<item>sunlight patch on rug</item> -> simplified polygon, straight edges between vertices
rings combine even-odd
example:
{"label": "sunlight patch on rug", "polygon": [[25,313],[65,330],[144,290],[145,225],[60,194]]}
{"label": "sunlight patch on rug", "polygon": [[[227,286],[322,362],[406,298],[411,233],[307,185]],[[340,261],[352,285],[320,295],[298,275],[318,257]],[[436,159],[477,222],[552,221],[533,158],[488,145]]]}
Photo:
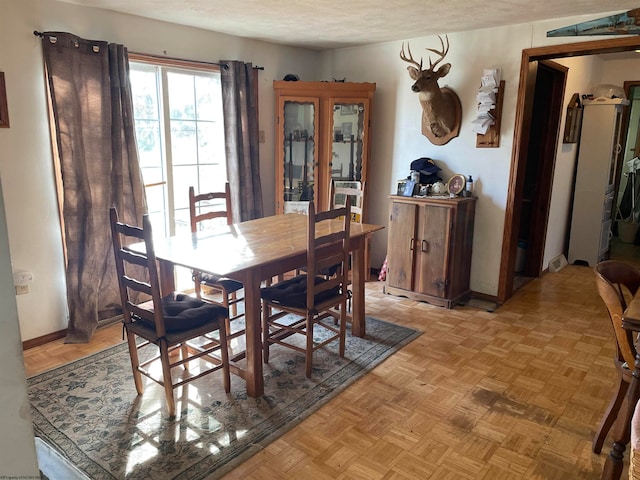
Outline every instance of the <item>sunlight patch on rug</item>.
{"label": "sunlight patch on rug", "polygon": [[275,345],[271,349],[270,363],[264,366],[265,394],[259,398],[247,397],[244,381],[233,374],[230,394],[224,393],[220,371],[201,378],[176,390],[177,416],[171,420],[167,417],[163,388],[149,380],[142,396],[137,395],[132,376],[128,352],[124,343],[28,379],[31,410],[36,435],[67,458],[73,464],[92,479],[161,479],[190,480],[218,478],[304,419],[349,385],[422,333],[412,329],[367,317],[366,322],[367,336],[363,339],[347,334],[346,359],[337,356],[337,341],[315,353],[312,380],[305,377],[303,355]]}

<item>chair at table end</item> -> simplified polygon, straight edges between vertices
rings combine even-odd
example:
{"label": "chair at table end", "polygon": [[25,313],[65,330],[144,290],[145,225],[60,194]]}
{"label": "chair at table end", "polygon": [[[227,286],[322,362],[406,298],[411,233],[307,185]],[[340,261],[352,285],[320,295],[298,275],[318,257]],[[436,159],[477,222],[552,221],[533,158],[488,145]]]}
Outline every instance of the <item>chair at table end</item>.
{"label": "chair at table end", "polygon": [[614,363],[618,376],[618,382],[613,396],[604,414],[600,425],[594,437],[592,448],[593,452],[599,454],[608,433],[616,419],[631,381],[631,375],[635,360],[636,352],[632,333],[622,327],[622,316],[630,300],[640,287],[640,270],[630,264],[616,260],[608,260],[599,263],[594,268],[598,291],[607,308],[610,321],[613,328],[616,345]]}

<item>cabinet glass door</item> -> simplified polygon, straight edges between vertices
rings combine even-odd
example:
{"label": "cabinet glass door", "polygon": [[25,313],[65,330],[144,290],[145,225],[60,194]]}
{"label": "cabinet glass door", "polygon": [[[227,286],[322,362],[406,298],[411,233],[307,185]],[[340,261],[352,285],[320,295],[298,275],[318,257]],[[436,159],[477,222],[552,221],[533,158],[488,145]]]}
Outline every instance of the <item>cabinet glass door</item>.
{"label": "cabinet glass door", "polygon": [[332,147],[332,156],[330,160],[331,178],[335,180],[362,181],[362,164],[364,143],[365,109],[365,102],[338,101],[333,104]]}
{"label": "cabinet glass door", "polygon": [[284,213],[296,212],[301,213],[306,213],[308,209],[308,202],[314,199],[314,186],[316,175],[315,169],[316,147],[316,125],[317,105],[312,102],[284,101],[284,138],[283,142],[284,154]]}

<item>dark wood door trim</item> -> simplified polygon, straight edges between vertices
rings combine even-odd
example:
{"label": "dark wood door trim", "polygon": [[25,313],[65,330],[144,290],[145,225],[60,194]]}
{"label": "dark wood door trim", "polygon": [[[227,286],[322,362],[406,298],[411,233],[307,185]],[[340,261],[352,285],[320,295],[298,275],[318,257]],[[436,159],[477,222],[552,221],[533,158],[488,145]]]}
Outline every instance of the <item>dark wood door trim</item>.
{"label": "dark wood door trim", "polygon": [[[538,73],[540,79],[541,70],[547,79],[547,84],[550,101],[546,106],[545,119],[542,126],[542,133],[540,146],[533,202],[527,259],[524,272],[529,276],[538,277],[542,274],[544,268],[543,264],[553,181],[558,143],[560,136],[559,128],[562,115],[568,68],[555,62],[546,60],[539,62]],[[538,104],[536,99],[534,106]]]}
{"label": "dark wood door trim", "polygon": [[565,57],[619,52],[640,49],[640,37],[636,36],[590,41],[525,49],[522,53],[517,102],[516,106],[512,155],[504,225],[502,249],[498,287],[498,301],[503,302],[512,296],[516,251],[518,238],[517,219],[514,217],[518,210],[516,207],[518,188],[521,184],[524,171],[520,162],[522,154],[527,148],[528,131],[525,133],[525,107],[528,93],[527,91],[530,62]]}

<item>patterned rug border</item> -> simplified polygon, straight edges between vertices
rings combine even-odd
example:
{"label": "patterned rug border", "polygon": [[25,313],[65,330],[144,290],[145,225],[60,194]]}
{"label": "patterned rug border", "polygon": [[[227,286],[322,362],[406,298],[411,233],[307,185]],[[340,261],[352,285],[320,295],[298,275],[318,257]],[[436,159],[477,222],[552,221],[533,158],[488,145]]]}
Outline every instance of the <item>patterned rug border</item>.
{"label": "patterned rug border", "polygon": [[[377,322],[393,329],[393,335],[384,339],[378,339],[373,346],[326,378],[316,384],[293,403],[268,417],[269,427],[252,429],[248,432],[246,441],[226,447],[218,453],[208,455],[200,461],[171,478],[175,480],[198,480],[219,478],[261,450],[267,445],[325,405],[332,399],[409,343],[420,336],[423,332],[407,327],[367,316],[366,318],[368,331],[375,330],[374,324]],[[113,475],[92,459],[71,439],[58,429],[32,404],[31,411],[36,435],[68,459],[92,479],[117,479]],[[67,374],[99,360],[124,353],[127,349],[126,341],[61,366],[33,376],[27,379],[29,390],[42,383]],[[264,401],[269,402],[269,396],[265,391]]]}

